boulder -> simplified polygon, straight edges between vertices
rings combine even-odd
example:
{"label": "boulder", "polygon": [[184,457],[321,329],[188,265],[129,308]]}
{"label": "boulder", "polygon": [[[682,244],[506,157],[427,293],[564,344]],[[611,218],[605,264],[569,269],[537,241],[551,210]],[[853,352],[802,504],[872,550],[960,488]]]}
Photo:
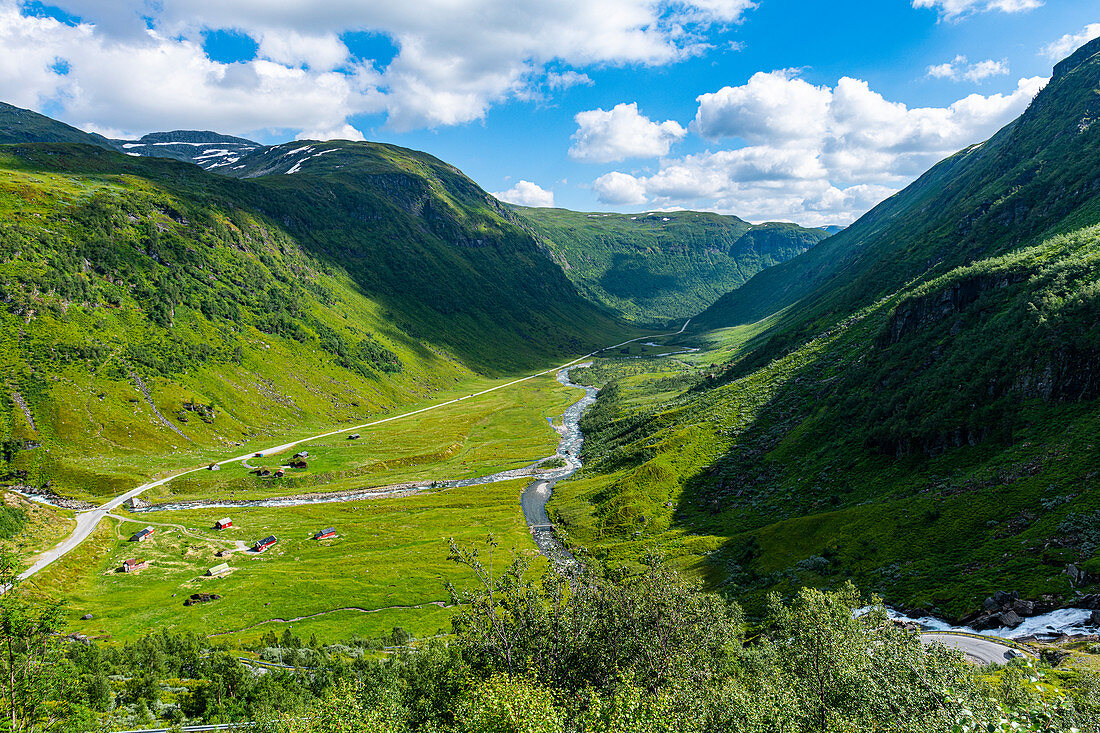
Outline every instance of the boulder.
{"label": "boulder", "polygon": [[971,621],[968,625],[976,631],[981,631],[1002,627],[999,614],[982,614]]}
{"label": "boulder", "polygon": [[1004,612],[999,615],[1001,625],[1008,628],[1015,628],[1023,623],[1023,619],[1013,611],[1009,610]]}
{"label": "boulder", "polygon": [[1033,601],[1017,599],[1012,602],[1012,610],[1018,615],[1022,617],[1030,617],[1036,615],[1035,606],[1037,605]]}
{"label": "boulder", "polygon": [[1100,610],[1100,594],[1088,594],[1081,597],[1076,605],[1081,608],[1093,610]]}
{"label": "boulder", "polygon": [[993,611],[999,609],[1000,603],[993,597],[987,597],[983,603],[983,608],[987,611]]}
{"label": "boulder", "polygon": [[184,603],[185,606],[190,606],[215,600],[220,599],[221,595],[217,594],[201,593],[193,593]]}
{"label": "boulder", "polygon": [[89,613],[82,616],[82,620],[92,620],[94,616],[90,613]]}
{"label": "boulder", "polygon": [[1100,626],[1100,610],[1093,610],[1090,616],[1090,623],[1097,626]]}
{"label": "boulder", "polygon": [[1088,574],[1073,563],[1066,566],[1064,573],[1068,575],[1072,586],[1075,587],[1085,582],[1088,578]]}
{"label": "boulder", "polygon": [[1013,594],[1003,591],[998,591],[993,595],[993,599],[997,605],[1002,607],[1007,606],[1014,600]]}

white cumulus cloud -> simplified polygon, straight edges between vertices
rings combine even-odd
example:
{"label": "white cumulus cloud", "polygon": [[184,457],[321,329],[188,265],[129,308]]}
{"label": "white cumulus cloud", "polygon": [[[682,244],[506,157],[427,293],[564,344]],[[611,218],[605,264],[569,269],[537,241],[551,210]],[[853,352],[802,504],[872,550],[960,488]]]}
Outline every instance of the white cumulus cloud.
{"label": "white cumulus cloud", "polygon": [[1077,33],[1064,35],[1060,38],[1044,47],[1041,53],[1052,60],[1059,61],[1070,55],[1077,49],[1086,43],[1100,36],[1100,23],[1093,23],[1087,25]]}
{"label": "white cumulus cloud", "polygon": [[[492,106],[515,99],[535,99],[539,88],[554,90],[592,82],[584,73],[567,69],[591,66],[663,66],[703,53],[709,48],[699,31],[714,23],[737,22],[754,3],[746,0],[507,0],[393,2],[389,0],[281,0],[275,4],[241,0],[58,0],[50,3],[84,20],[77,26],[35,17],[20,0],[0,0],[0,67],[6,72],[0,86],[6,98],[56,110],[69,122],[122,130],[147,130],[168,125],[210,127],[241,133],[267,128],[299,130],[340,130],[351,115],[368,111],[384,114],[390,127],[400,130],[461,124],[482,119]],[[256,59],[236,64],[219,64],[202,52],[203,37],[218,29],[248,36],[259,45]],[[355,61],[341,37],[344,33],[370,33],[385,37],[397,54]],[[71,63],[67,75],[50,70],[59,57]]]}
{"label": "white cumulus cloud", "polygon": [[647,199],[645,186],[643,182],[632,175],[614,171],[599,177],[593,183],[593,188],[600,202],[611,205],[634,205],[644,203]]}
{"label": "white cumulus cloud", "polygon": [[596,162],[620,161],[629,158],[646,158],[666,155],[673,143],[684,137],[686,130],[678,123],[672,120],[655,122],[639,112],[636,103],[621,103],[610,110],[596,109],[579,112],[573,118],[579,127],[572,137],[573,143],[569,150],[570,157],[578,160]]}
{"label": "white cumulus cloud", "polygon": [[941,158],[987,137],[1021,113],[1046,82],[1043,78],[1021,79],[1012,92],[987,95],[971,94],[945,107],[912,107],[886,99],[861,80],[844,77],[833,87],[813,85],[787,71],[755,74],[746,84],[702,95],[692,129],[715,142],[730,140],[742,146],[708,151],[675,159],[663,158],[657,171],[644,176],[615,171],[600,177],[593,185],[601,201],[609,204],[646,201],[656,207],[706,208],[754,220],[788,220],[810,225],[850,222],[882,199],[902,188]]}
{"label": "white cumulus cloud", "polygon": [[965,81],[979,82],[994,76],[1005,75],[1009,74],[1009,66],[1006,60],[997,60],[989,59],[971,64],[965,55],[957,55],[952,61],[928,67],[927,73],[929,77],[948,79],[954,81]]}
{"label": "white cumulus cloud", "polygon": [[912,7],[936,9],[944,20],[954,20],[964,16],[980,12],[999,11],[1007,13],[1016,13],[1030,10],[1043,6],[1042,0],[912,0]]}
{"label": "white cumulus cloud", "polygon": [[16,105],[39,109],[50,104],[63,110],[62,118],[85,129],[105,129],[131,134],[161,129],[197,128],[244,134],[273,129],[308,130],[343,129],[350,115],[383,109],[377,71],[359,64],[340,72],[314,70],[258,58],[246,63],[225,64],[208,59],[199,43],[166,36],[150,28],[120,39],[103,35],[91,24],[70,25],[51,19],[24,16],[15,5],[0,2],[0,97]]}
{"label": "white cumulus cloud", "polygon": [[502,201],[523,206],[534,207],[554,207],[554,195],[552,190],[546,190],[534,183],[526,180],[520,180],[510,189],[500,192],[495,192],[491,194]]}

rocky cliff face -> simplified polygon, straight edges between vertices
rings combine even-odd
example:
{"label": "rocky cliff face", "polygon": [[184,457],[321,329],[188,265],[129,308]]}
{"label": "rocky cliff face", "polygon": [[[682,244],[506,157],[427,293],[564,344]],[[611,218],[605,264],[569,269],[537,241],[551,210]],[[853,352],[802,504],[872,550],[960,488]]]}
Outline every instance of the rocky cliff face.
{"label": "rocky cliff face", "polygon": [[1020,283],[1027,279],[1027,273],[1018,272],[993,275],[981,275],[964,278],[941,290],[906,300],[896,308],[877,340],[880,347],[898,343],[908,335],[958,314],[975,302],[985,293]]}

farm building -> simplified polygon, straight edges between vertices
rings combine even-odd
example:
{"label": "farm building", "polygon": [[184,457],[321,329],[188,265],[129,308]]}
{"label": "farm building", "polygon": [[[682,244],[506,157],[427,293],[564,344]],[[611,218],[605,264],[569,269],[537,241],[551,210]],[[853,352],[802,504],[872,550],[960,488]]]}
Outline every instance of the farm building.
{"label": "farm building", "polygon": [[207,575],[213,577],[221,575],[226,574],[230,571],[230,566],[226,563],[222,563],[211,568],[207,571]]}
{"label": "farm building", "polygon": [[152,536],[155,532],[155,530],[151,525],[134,534],[129,540],[135,542],[140,542],[145,540]]}
{"label": "farm building", "polygon": [[265,551],[277,542],[276,537],[270,536],[257,542],[252,549],[254,552],[261,553]]}
{"label": "farm building", "polygon": [[298,469],[304,469],[308,468],[308,462],[304,459],[295,459],[290,462],[290,467]]}
{"label": "farm building", "polygon": [[319,531],[314,535],[314,540],[320,540],[333,538],[337,536],[336,530],[331,527],[330,528],[326,528]]}
{"label": "farm building", "polygon": [[223,518],[216,521],[214,527],[218,530],[223,530],[228,529],[233,527],[233,523],[231,518]]}
{"label": "farm building", "polygon": [[302,451],[297,453],[292,457],[296,459],[308,458],[310,456],[309,455],[308,451]]}
{"label": "farm building", "polygon": [[127,559],[122,565],[122,572],[133,572],[148,567],[148,561],[137,559]]}
{"label": "farm building", "polygon": [[278,467],[274,472],[273,476],[277,478],[285,476],[285,469],[282,467]]}
{"label": "farm building", "polygon": [[213,471],[219,471],[221,466],[217,463],[212,463],[208,466],[208,470]]}
{"label": "farm building", "polygon": [[266,476],[271,475],[271,470],[267,467],[260,467],[255,470],[255,473],[259,476]]}

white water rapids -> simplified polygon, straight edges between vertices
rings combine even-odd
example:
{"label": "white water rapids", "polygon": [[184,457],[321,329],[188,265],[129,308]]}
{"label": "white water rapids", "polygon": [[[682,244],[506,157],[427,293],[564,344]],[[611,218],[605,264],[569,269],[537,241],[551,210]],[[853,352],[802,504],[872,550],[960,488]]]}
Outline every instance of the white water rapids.
{"label": "white water rapids", "polygon": [[966,626],[956,626],[932,616],[912,617],[893,609],[887,608],[890,618],[900,621],[916,623],[924,630],[933,631],[947,631],[1011,639],[1017,639],[1032,636],[1041,638],[1065,635],[1094,634],[1100,633],[1100,628],[1090,622],[1092,612],[1086,609],[1072,608],[1065,608],[1023,619],[1023,623],[1014,628],[1003,627],[978,631]]}

